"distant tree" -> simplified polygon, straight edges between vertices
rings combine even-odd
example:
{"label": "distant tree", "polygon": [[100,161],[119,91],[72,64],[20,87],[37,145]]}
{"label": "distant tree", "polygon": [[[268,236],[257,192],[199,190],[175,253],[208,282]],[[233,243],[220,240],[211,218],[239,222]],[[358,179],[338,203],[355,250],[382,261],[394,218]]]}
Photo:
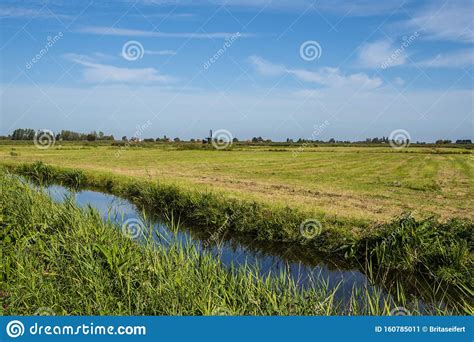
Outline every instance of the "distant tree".
{"label": "distant tree", "polygon": [[332,138],[327,142],[331,143],[335,143],[335,139],[333,138]]}
{"label": "distant tree", "polygon": [[258,137],[253,137],[251,141],[253,142],[251,143],[259,143],[264,141],[264,139],[260,136]]}
{"label": "distant tree", "polygon": [[472,144],[472,143],[471,139],[458,139],[457,141],[456,139],[456,144]]}
{"label": "distant tree", "polygon": [[195,143],[197,141],[193,138],[191,138],[190,141],[191,143]]}
{"label": "distant tree", "polygon": [[378,137],[374,137],[376,138],[373,138],[371,142],[373,143],[377,143],[376,144],[380,142]]}
{"label": "distant tree", "polygon": [[69,141],[73,141],[86,140],[87,136],[88,135],[72,131],[66,130],[62,130],[59,135],[61,140]]}
{"label": "distant tree", "polygon": [[175,137],[177,138],[174,138],[174,142],[180,142],[181,141],[179,137]]}
{"label": "distant tree", "polygon": [[95,134],[91,133],[88,133],[90,134],[87,134],[86,139],[88,141],[94,141],[98,138],[97,137]]}
{"label": "distant tree", "polygon": [[35,135],[35,130],[31,129],[27,128],[29,129],[15,129],[12,134],[11,139],[14,140],[33,140]]}
{"label": "distant tree", "polygon": [[127,136],[122,136],[122,139],[120,140],[124,141],[128,141]]}
{"label": "distant tree", "polygon": [[156,141],[152,138],[146,138],[142,141],[147,142],[153,142]]}
{"label": "distant tree", "polygon": [[231,140],[235,143],[238,143],[239,142],[238,138],[235,137]]}

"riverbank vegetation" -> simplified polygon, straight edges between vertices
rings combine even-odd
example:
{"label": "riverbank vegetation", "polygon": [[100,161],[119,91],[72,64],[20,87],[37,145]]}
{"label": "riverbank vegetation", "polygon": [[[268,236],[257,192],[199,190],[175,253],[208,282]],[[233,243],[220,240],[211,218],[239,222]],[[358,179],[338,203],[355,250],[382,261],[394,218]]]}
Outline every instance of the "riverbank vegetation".
{"label": "riverbank vegetation", "polygon": [[198,226],[213,232],[219,231],[224,224],[226,230],[230,233],[242,234],[264,242],[279,241],[309,247],[328,256],[343,258],[354,264],[363,265],[369,264],[377,270],[381,269],[403,273],[405,277],[412,276],[425,279],[430,283],[448,289],[445,295],[450,296],[454,293],[456,298],[469,298],[472,294],[473,264],[473,249],[472,233],[474,226],[470,220],[454,219],[447,222],[440,222],[433,218],[418,220],[408,214],[385,224],[353,226],[353,223],[324,220],[319,218],[323,228],[319,234],[309,237],[301,230],[303,222],[308,220],[308,214],[288,207],[284,208],[270,207],[258,203],[228,198],[218,193],[190,191],[176,186],[124,177],[113,177],[109,174],[54,167],[39,163],[10,167],[11,171],[29,178],[41,184],[57,183],[74,188],[88,187],[100,189],[128,199],[139,206],[164,216],[180,217],[186,224]]}
{"label": "riverbank vegetation", "polygon": [[[61,203],[55,203],[45,194],[11,174],[2,172],[0,176],[1,187],[0,194],[0,298],[2,315],[43,313],[62,315],[309,315],[367,314],[372,315],[390,314],[398,306],[402,306],[412,314],[447,314],[466,313],[470,308],[466,302],[452,310],[441,304],[422,308],[399,288],[394,297],[384,297],[381,292],[355,289],[349,303],[344,305],[334,299],[335,288],[330,289],[323,279],[318,279],[312,287],[305,290],[301,289],[284,273],[270,277],[261,277],[257,269],[246,265],[234,270],[228,270],[209,254],[200,252],[190,245],[176,242],[169,243],[166,248],[147,242],[140,244],[122,234],[119,228],[108,222],[104,222],[96,211],[90,208],[79,209],[71,199]],[[88,179],[76,171],[68,174],[43,166],[42,176],[48,170],[68,179]]]}

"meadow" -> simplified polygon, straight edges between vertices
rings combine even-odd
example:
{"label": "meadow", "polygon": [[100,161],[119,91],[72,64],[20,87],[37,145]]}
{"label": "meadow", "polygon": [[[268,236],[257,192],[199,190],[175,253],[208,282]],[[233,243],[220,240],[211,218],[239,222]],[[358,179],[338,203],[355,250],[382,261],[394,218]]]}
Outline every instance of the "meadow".
{"label": "meadow", "polygon": [[424,218],[435,215],[442,219],[457,218],[473,218],[474,191],[473,158],[472,151],[462,148],[416,147],[396,151],[388,147],[306,147],[238,146],[229,151],[202,149],[197,144],[195,149],[183,144],[141,144],[142,147],[123,147],[95,144],[58,143],[52,148],[41,150],[32,145],[16,144],[0,144],[0,160],[4,163],[13,164],[40,160],[48,164],[164,182],[198,190],[216,190],[234,198],[254,200],[278,206],[288,206],[330,217],[351,220],[384,222],[409,210],[414,216]]}
{"label": "meadow", "polygon": [[[92,213],[77,210],[73,205],[58,205],[11,179],[10,171],[42,185],[57,183],[74,189],[91,188],[117,195],[163,217],[178,217],[188,224],[216,233],[224,226],[232,234],[241,234],[264,243],[281,242],[324,253],[328,258],[342,258],[359,267],[376,282],[384,283],[388,275],[409,279],[423,279],[425,300],[436,313],[457,312],[472,313],[473,245],[473,196],[472,153],[464,148],[414,147],[399,151],[384,147],[315,147],[235,146],[230,150],[212,150],[189,144],[142,144],[128,147],[97,144],[60,143],[43,151],[28,144],[2,144],[0,148],[2,171],[2,212],[5,231],[20,234],[13,250],[19,251],[36,231],[63,232],[69,237],[41,235],[40,253],[48,253],[67,264],[58,267],[71,267],[72,274],[82,268],[81,263],[61,256],[78,253],[77,233],[86,234],[88,243],[97,240],[96,232],[107,235],[102,244],[115,250],[102,253],[108,264],[85,266],[100,273],[112,268],[116,274],[134,255],[121,256],[124,242],[111,232],[103,233],[109,226]],[[89,311],[69,310],[73,302],[61,307],[61,313],[208,314],[221,305],[237,314],[342,314],[387,314],[395,302],[385,302],[378,293],[355,293],[350,302],[355,309],[332,302],[319,311],[314,309],[314,303],[327,303],[321,298],[330,297],[334,289],[318,282],[310,294],[301,291],[285,277],[261,279],[255,271],[244,266],[235,275],[225,271],[218,262],[207,255],[203,264],[202,256],[181,246],[175,246],[179,262],[160,248],[141,246],[151,258],[164,258],[159,263],[185,264],[197,274],[195,279],[183,274],[166,276],[180,284],[191,282],[197,287],[208,286],[209,279],[215,279],[221,288],[207,288],[207,308],[195,307],[184,298],[159,306],[153,305],[139,309],[110,306],[101,311],[91,303]],[[36,266],[27,256],[20,260],[11,249],[5,268],[9,273],[13,265],[21,265],[21,271],[14,271],[4,283],[6,293],[18,293],[11,285],[28,273],[23,268],[46,270],[37,279],[48,280],[49,267],[56,265],[51,261]],[[261,304],[249,309],[237,309],[251,297],[260,296],[262,291],[273,298],[282,294],[299,304],[273,303],[273,310]],[[19,310],[34,307],[44,299],[37,292],[24,288],[23,298],[39,297],[31,303],[21,303],[9,294],[6,300]],[[150,282],[145,274],[142,279],[114,280],[100,278],[102,283],[112,282],[118,292],[130,291],[131,283]],[[414,313],[419,312],[415,302],[406,303],[407,294],[401,282],[395,281],[396,303],[411,306]],[[301,225],[309,219],[321,223],[319,234],[306,236]],[[52,277],[51,293],[72,286],[67,278],[60,281]],[[238,301],[233,303],[214,297],[215,292]],[[86,279],[96,288],[95,280],[85,273],[75,280]],[[242,293],[251,287],[255,280],[258,293]],[[25,226],[19,218],[23,213],[30,222]],[[74,222],[66,218],[68,210],[72,210]],[[175,284],[166,291],[183,291]],[[51,225],[48,219],[68,221]],[[57,244],[49,253],[44,246]],[[59,293],[56,302],[66,300]],[[226,284],[222,277],[229,278],[232,284]],[[136,264],[147,265],[149,261],[142,260]],[[81,227],[78,232],[66,227]],[[200,289],[196,289],[196,297],[201,297]],[[152,288],[164,286],[154,282]],[[141,266],[133,270],[144,272]],[[117,298],[109,298],[111,304]]]}

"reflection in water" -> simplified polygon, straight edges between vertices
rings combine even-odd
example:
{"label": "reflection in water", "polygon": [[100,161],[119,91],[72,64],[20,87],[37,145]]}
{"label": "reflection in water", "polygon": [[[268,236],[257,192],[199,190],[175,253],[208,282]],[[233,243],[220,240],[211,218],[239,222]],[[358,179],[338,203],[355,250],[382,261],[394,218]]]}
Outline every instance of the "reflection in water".
{"label": "reflection in water", "polygon": [[[220,236],[215,236],[201,229],[180,229],[176,234],[172,233],[164,223],[155,218],[146,224],[147,227],[152,226],[155,232],[154,238],[158,244],[162,240],[158,236],[168,239],[173,237],[184,243],[191,243],[199,250],[207,250],[220,259],[223,264],[230,267],[244,264],[258,266],[261,275],[278,275],[284,270],[300,287],[308,287],[318,280],[324,280],[331,289],[339,285],[335,298],[346,302],[350,297],[354,287],[359,288],[368,287],[369,291],[373,290],[367,280],[366,276],[357,269],[352,269],[341,262],[329,262],[317,257],[310,251],[300,246],[296,247],[268,242],[262,243],[243,237],[229,236],[224,230]],[[67,196],[73,196],[80,207],[91,206],[99,212],[104,220],[108,219],[115,223],[121,224],[128,219],[143,219],[141,212],[137,207],[128,201],[116,196],[95,191],[86,190],[74,193],[61,186],[52,185],[45,189],[49,195],[56,201],[62,201]]]}

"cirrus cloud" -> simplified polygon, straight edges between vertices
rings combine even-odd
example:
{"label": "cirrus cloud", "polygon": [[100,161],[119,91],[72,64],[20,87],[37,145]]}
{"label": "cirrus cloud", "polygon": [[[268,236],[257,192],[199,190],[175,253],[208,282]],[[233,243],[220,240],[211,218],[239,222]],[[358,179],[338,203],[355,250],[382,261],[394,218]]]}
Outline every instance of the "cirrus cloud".
{"label": "cirrus cloud", "polygon": [[287,74],[291,75],[303,82],[317,83],[317,84],[328,87],[357,87],[369,89],[377,88],[383,84],[382,80],[377,77],[371,77],[364,73],[359,73],[344,75],[339,68],[323,67],[316,71],[298,68],[289,68],[282,65],[274,64],[258,56],[251,56],[248,61],[253,65],[257,72],[265,76],[277,76]]}
{"label": "cirrus cloud", "polygon": [[171,82],[175,80],[174,78],[166,75],[160,75],[155,68],[126,68],[103,64],[95,62],[95,60],[89,56],[73,54],[67,54],[63,57],[85,67],[82,71],[83,81],[93,83],[138,83],[161,82]]}

